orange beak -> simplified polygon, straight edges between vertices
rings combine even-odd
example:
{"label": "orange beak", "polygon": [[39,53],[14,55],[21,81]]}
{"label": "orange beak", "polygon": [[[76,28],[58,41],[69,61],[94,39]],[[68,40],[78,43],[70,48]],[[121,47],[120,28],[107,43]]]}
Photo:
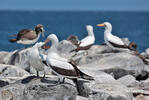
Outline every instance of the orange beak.
{"label": "orange beak", "polygon": [[51,47],[47,45],[47,43],[51,41],[47,39],[44,41],[45,45],[44,43],[41,48],[44,49],[49,49]]}
{"label": "orange beak", "polygon": [[102,27],[106,26],[103,24],[97,24],[97,26]]}

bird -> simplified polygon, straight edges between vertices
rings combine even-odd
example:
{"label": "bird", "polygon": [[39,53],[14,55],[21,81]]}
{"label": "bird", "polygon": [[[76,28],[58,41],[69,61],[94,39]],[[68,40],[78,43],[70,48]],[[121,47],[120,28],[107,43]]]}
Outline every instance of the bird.
{"label": "bird", "polygon": [[116,36],[111,33],[112,31],[112,26],[110,22],[105,22],[102,24],[97,24],[97,26],[104,27],[105,27],[104,36],[104,40],[107,45],[114,50],[119,50],[117,51],[122,50],[127,50],[136,51],[137,47],[136,43],[134,42],[129,43],[129,45],[125,44],[122,40],[122,39]]}
{"label": "bird", "polygon": [[[44,43],[42,42],[38,42],[40,43],[36,43],[33,47],[29,48],[28,52],[28,56],[30,64],[36,71],[37,73],[37,77],[39,77],[39,71],[44,71],[44,67],[47,66],[42,62],[46,60],[46,55],[43,55],[44,51],[44,49],[42,49],[42,47]],[[44,74],[43,79],[45,76],[45,71]],[[48,48],[46,47],[45,47],[44,48]],[[43,56],[40,56],[41,55]]]}
{"label": "bird", "polygon": [[33,44],[38,41],[39,38],[42,33],[43,38],[44,36],[44,29],[42,24],[38,24],[38,26],[37,24],[34,30],[28,29],[23,29],[18,32],[18,34],[14,34],[11,36],[17,36],[15,37],[17,38],[8,40],[12,43],[17,42],[15,43],[19,43],[25,45],[26,48],[26,45],[30,45]]}
{"label": "bird", "polygon": [[97,24],[97,26],[104,27],[105,27],[104,36],[104,40],[106,44],[114,50],[119,50],[117,51],[122,50],[127,50],[134,51],[134,55],[140,58],[144,63],[144,64],[148,65],[148,62],[145,58],[145,57],[140,54],[137,50],[137,46],[135,42],[130,42],[127,46],[122,40],[122,39],[116,36],[111,33],[112,31],[112,27],[111,23],[107,22],[102,23],[104,24]]}
{"label": "bird", "polygon": [[88,33],[88,34],[89,35],[84,38],[79,42],[77,42],[79,43],[75,45],[78,47],[70,52],[74,52],[73,51],[77,52],[81,50],[87,50],[91,48],[95,41],[95,38],[93,30],[93,26],[89,25],[86,25],[86,29]]}
{"label": "bird", "polygon": [[57,52],[57,47],[59,43],[59,41],[56,35],[54,34],[50,34],[45,41],[45,45],[46,44],[51,41],[51,45],[50,47],[46,58],[46,62],[49,67],[51,67],[52,71],[57,75],[59,76],[58,84],[59,82],[60,84],[60,79],[62,76],[63,80],[62,82],[64,82],[65,78],[69,78],[73,80],[75,83],[77,79],[77,78],[81,78],[89,80],[93,80],[93,77],[90,76],[86,74],[79,70],[75,64],[69,59],[64,58],[60,56],[59,55]]}

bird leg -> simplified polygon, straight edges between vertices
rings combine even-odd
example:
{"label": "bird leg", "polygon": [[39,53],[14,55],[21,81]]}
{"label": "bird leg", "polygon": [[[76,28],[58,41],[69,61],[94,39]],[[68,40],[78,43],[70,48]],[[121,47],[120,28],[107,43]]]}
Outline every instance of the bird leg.
{"label": "bird leg", "polygon": [[63,77],[62,83],[66,82],[65,81],[65,77]]}
{"label": "bird leg", "polygon": [[37,73],[37,77],[39,77],[39,73],[40,72],[36,71]]}
{"label": "bird leg", "polygon": [[57,84],[60,84],[60,78],[58,76],[58,80]]}
{"label": "bird leg", "polygon": [[46,74],[44,70],[44,73],[43,78],[45,78],[45,74]]}

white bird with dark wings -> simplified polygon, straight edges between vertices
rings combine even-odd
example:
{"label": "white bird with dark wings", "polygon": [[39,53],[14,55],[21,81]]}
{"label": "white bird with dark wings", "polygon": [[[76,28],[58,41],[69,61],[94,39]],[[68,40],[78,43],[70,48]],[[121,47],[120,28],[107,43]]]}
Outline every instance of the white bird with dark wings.
{"label": "white bird with dark wings", "polygon": [[87,49],[92,48],[90,47],[94,44],[95,40],[93,29],[93,26],[89,25],[86,25],[86,29],[88,33],[88,36],[87,36],[83,39],[76,45],[78,47],[75,49],[71,51],[76,51],[77,52],[81,50],[89,50]]}
{"label": "white bird with dark wings", "polygon": [[69,60],[59,56],[57,52],[57,48],[59,41],[56,35],[54,34],[50,34],[47,39],[46,38],[45,44],[51,41],[51,44],[52,42],[50,49],[49,47],[48,54],[46,60],[47,65],[50,66],[54,73],[60,77],[69,78],[74,79],[81,78],[89,80],[93,80],[93,77],[90,76],[84,73],[77,68],[77,66],[70,62],[72,61]]}
{"label": "white bird with dark wings", "polygon": [[136,51],[137,46],[136,45],[134,42],[132,42],[128,45],[125,44],[122,40],[122,39],[116,36],[111,33],[112,31],[112,25],[108,22],[104,22],[103,24],[99,24],[96,26],[105,27],[104,36],[104,40],[106,44],[114,50],[129,50],[127,49],[131,50]]}

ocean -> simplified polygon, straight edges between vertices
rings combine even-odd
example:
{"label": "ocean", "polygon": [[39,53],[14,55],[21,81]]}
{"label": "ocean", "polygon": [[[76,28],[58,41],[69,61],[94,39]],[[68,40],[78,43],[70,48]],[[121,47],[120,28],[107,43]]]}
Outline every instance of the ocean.
{"label": "ocean", "polygon": [[111,23],[112,23],[113,28],[112,33],[122,38],[128,37],[130,41],[133,41],[137,43],[139,52],[143,52],[146,48],[149,48],[149,12],[127,12],[97,11],[45,11],[0,11],[0,51],[11,51],[25,47],[20,44],[15,43],[11,43],[7,40],[14,38],[9,35],[15,34],[21,29],[29,28],[30,29],[34,29],[34,27],[38,24],[42,24],[44,25],[45,33],[45,37],[39,37],[41,38],[37,41],[44,41],[49,34],[52,33],[56,34],[58,36],[59,40],[67,39],[68,36],[72,35],[76,35],[80,39],[85,38],[83,37],[87,36],[87,32],[85,26],[88,25],[92,25],[94,28],[94,32],[96,39],[96,43],[94,44],[102,44],[104,41],[104,37],[103,39],[104,33],[104,28],[99,27],[95,26],[100,23],[107,22],[107,21]]}

